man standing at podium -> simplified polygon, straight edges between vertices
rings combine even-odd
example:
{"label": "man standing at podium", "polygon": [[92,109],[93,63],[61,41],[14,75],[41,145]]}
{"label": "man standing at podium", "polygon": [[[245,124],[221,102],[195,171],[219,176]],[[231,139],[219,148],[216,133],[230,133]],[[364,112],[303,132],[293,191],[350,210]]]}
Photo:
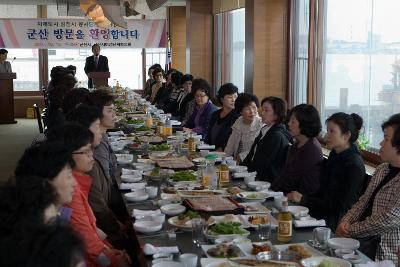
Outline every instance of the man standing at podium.
{"label": "man standing at podium", "polygon": [[[108,72],[109,70],[108,61],[107,57],[100,55],[100,47],[98,44],[94,44],[92,47],[93,56],[90,56],[86,58],[86,60],[84,70],[86,74],[90,73],[91,72]],[[93,87],[92,79],[89,78],[88,85],[89,89]]]}
{"label": "man standing at podium", "polygon": [[11,73],[12,71],[11,65],[9,61],[6,61],[8,52],[6,49],[0,49],[0,73]]}

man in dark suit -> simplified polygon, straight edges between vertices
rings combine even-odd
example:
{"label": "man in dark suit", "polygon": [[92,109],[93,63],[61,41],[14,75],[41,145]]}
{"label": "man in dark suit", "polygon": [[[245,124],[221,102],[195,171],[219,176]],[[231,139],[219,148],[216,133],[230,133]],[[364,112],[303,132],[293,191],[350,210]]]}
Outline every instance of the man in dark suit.
{"label": "man in dark suit", "polygon": [[[100,47],[98,44],[94,44],[92,47],[93,56],[90,56],[86,58],[86,60],[84,70],[86,74],[90,73],[91,72],[108,72],[109,70],[108,61],[107,57],[100,55]],[[89,88],[93,88],[92,79],[89,78],[88,85]]]}

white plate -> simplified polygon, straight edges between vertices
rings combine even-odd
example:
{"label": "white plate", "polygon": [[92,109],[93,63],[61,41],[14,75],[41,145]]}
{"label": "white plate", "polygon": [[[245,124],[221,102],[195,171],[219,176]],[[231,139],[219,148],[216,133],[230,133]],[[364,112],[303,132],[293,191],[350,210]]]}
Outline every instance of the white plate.
{"label": "white plate", "polygon": [[181,201],[181,197],[179,195],[175,194],[161,193],[161,199],[164,200],[170,200]]}
{"label": "white plate", "polygon": [[275,245],[275,249],[280,251],[284,251],[287,250],[290,245],[299,245],[305,248],[312,256],[312,257],[325,256],[321,251],[317,250],[306,243],[295,243],[293,244]]}
{"label": "white plate", "polygon": [[328,245],[330,248],[337,249],[348,249],[355,250],[359,248],[360,244],[361,243],[357,240],[349,238],[332,238],[328,240]]}
{"label": "white plate", "polygon": [[168,219],[168,223],[171,225],[186,231],[191,231],[192,229],[192,220],[188,220],[185,224],[180,224],[176,221],[178,221],[178,216],[176,216]]}
{"label": "white plate", "polygon": [[180,204],[168,204],[166,205],[165,205],[160,208],[163,213],[169,216],[174,216],[182,213],[185,212],[186,208],[186,207]]}
{"label": "white plate", "polygon": [[243,242],[236,245],[244,252],[245,256],[250,257],[254,257],[254,259],[256,255],[254,255],[250,252],[252,252],[253,244],[259,245],[268,244],[272,251],[273,249],[274,251],[274,247],[270,241],[266,241],[268,242]]}
{"label": "white plate", "polygon": [[[236,194],[236,196],[244,201],[249,202],[263,202],[266,200],[267,196],[265,193],[259,192],[243,192]],[[255,197],[252,197],[253,196]]]}
{"label": "white plate", "polygon": [[[222,258],[220,257],[214,257],[210,255],[209,255],[207,251],[212,248],[216,247],[218,245],[201,245],[201,247],[205,255],[209,258]],[[240,249],[239,255],[238,257],[234,257],[234,258],[243,257],[247,255],[242,251],[240,246],[236,244],[232,244],[235,245],[239,248],[239,251]]]}
{"label": "white plate", "polygon": [[234,174],[233,172],[233,177],[235,178],[239,178],[254,177],[254,179],[257,175],[257,173],[255,172],[235,172]]}
{"label": "white plate", "polygon": [[232,215],[230,218],[226,219],[226,215],[216,216],[210,216],[208,220],[207,221],[209,225],[217,223],[226,222],[224,223],[231,222],[236,222],[241,223],[241,228],[245,228],[250,227],[250,225],[241,219],[240,215],[235,215],[229,214]]}
{"label": "white plate", "polygon": [[202,258],[200,259],[201,267],[222,267],[231,266],[229,265],[229,261],[226,259],[210,258]]}
{"label": "white plate", "polygon": [[[248,220],[250,216],[256,216],[255,214],[253,215],[239,215],[242,221],[248,225],[249,227],[253,227],[257,228],[258,226],[259,225],[251,224]],[[267,216],[271,224],[271,228],[276,228],[278,226],[278,222],[277,221],[272,215],[268,214],[259,214],[262,216]]]}
{"label": "white plate", "polygon": [[214,240],[218,238],[229,238],[233,240],[234,239],[240,237],[246,237],[250,235],[250,232],[245,229],[240,229],[245,233],[241,234],[228,234],[222,235],[224,234],[216,235],[211,235],[206,232],[204,233],[207,239]]}
{"label": "white plate", "polygon": [[351,263],[343,259],[331,257],[321,256],[319,257],[313,257],[301,260],[301,264],[305,267],[311,267],[318,266],[323,260],[327,260],[331,262],[335,265],[337,265],[341,267],[350,267],[352,266]]}
{"label": "white plate", "polygon": [[135,191],[137,192],[132,192],[124,194],[125,198],[129,201],[138,202],[146,200],[150,197],[149,196],[146,192],[140,191]]}
{"label": "white plate", "polygon": [[[246,214],[263,214],[270,213],[271,211],[260,203],[261,202],[248,202],[244,203],[240,203],[240,205],[245,207],[245,211],[243,212]],[[246,210],[246,206],[247,208],[249,206],[250,206],[256,209],[255,210],[249,211]]]}
{"label": "white plate", "polygon": [[142,175],[132,175],[124,174],[126,175],[121,175],[121,177],[120,177],[122,182],[127,183],[131,183],[140,182],[138,181],[142,180]]}
{"label": "white plate", "polygon": [[184,266],[181,262],[173,261],[162,261],[164,262],[160,262],[153,265],[153,267],[184,267]]}
{"label": "white plate", "polygon": [[288,211],[296,218],[304,217],[308,215],[309,211],[310,210],[306,207],[300,206],[288,206]]}

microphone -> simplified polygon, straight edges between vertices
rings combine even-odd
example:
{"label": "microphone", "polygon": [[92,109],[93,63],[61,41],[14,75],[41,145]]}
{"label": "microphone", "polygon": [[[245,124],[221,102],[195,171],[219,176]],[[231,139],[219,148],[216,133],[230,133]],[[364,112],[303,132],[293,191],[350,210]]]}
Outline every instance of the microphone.
{"label": "microphone", "polygon": [[17,58],[15,56],[10,63],[10,64],[14,62],[13,61]]}

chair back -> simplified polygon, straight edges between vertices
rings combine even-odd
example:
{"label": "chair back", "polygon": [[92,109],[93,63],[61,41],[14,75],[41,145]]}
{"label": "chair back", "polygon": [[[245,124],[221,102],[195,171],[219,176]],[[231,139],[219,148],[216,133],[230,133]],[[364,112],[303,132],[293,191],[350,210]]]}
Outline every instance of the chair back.
{"label": "chair back", "polygon": [[43,130],[43,125],[41,116],[40,112],[39,107],[37,104],[34,104],[33,107],[35,114],[35,116],[37,119],[39,131],[41,133],[45,132]]}

